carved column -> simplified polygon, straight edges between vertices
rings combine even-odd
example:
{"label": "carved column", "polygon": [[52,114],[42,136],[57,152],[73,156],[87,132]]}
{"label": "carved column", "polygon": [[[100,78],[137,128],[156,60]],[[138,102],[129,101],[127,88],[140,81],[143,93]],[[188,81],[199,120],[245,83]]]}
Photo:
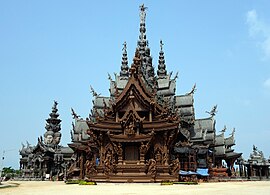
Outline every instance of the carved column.
{"label": "carved column", "polygon": [[165,144],[163,154],[163,163],[164,165],[168,165],[168,159],[169,153],[168,155],[169,152],[167,147]]}
{"label": "carved column", "polygon": [[82,180],[84,176],[84,158],[82,152],[79,159],[80,174],[79,178],[80,177]]}
{"label": "carved column", "polygon": [[122,144],[120,143],[118,143],[117,150],[118,160],[118,164],[123,164],[123,151]]}
{"label": "carved column", "polygon": [[100,150],[100,166],[102,166],[104,162],[105,159],[104,154],[104,147],[105,146],[101,145]]}
{"label": "carved column", "polygon": [[141,142],[140,151],[140,164],[145,164],[145,155],[148,149],[149,142],[148,144],[143,144],[145,143]]}

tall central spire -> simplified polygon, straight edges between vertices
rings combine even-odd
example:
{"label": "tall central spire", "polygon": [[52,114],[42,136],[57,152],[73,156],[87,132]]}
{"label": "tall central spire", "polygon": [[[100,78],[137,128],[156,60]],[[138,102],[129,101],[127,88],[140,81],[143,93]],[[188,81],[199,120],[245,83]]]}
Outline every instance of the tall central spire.
{"label": "tall central spire", "polygon": [[149,89],[153,89],[155,76],[154,69],[152,65],[152,59],[150,49],[148,46],[148,41],[146,38],[146,26],[145,28],[146,13],[147,7],[143,6],[145,5],[143,3],[140,7],[140,32],[139,39],[137,43],[137,48],[139,52],[142,62],[141,71],[144,78],[146,82],[149,87]]}
{"label": "tall central spire", "polygon": [[143,3],[140,7],[140,32],[139,39],[137,43],[137,44],[139,51],[140,54],[142,58],[144,57],[145,53],[146,41],[147,43],[146,38],[146,33],[145,35],[146,31],[145,25],[146,13],[146,9],[147,9],[144,5]]}

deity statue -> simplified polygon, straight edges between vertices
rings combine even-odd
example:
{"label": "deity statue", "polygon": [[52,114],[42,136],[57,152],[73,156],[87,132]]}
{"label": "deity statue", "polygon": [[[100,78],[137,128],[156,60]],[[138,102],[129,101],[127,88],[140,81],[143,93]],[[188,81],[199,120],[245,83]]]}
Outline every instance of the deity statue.
{"label": "deity statue", "polygon": [[54,140],[53,140],[56,145],[58,145],[60,143],[61,137],[61,133],[60,132],[56,132],[55,134],[54,132]]}
{"label": "deity statue", "polygon": [[156,162],[161,163],[162,161],[162,155],[160,150],[159,149],[156,151],[155,158]]}
{"label": "deity statue", "polygon": [[53,138],[54,140],[53,135],[54,137],[54,132],[52,131],[48,131],[44,134],[45,140],[44,138],[44,143],[48,145],[48,144],[52,144],[53,142]]}
{"label": "deity statue", "polygon": [[135,134],[134,125],[134,123],[132,122],[126,127],[125,132],[126,134],[130,136]]}

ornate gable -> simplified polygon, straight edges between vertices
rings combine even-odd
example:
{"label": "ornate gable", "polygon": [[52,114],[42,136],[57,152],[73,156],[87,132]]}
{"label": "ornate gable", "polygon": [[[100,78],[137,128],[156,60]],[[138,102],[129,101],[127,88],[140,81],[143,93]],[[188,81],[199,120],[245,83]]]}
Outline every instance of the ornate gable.
{"label": "ornate gable", "polygon": [[131,117],[133,121],[142,121],[145,119],[151,122],[152,120],[152,115],[158,115],[165,111],[164,109],[156,103],[153,93],[149,92],[146,87],[142,77],[141,70],[142,61],[138,50],[136,50],[135,56],[133,60],[133,63],[130,69],[130,76],[127,84],[121,94],[117,98],[113,107],[115,113],[117,113],[118,117],[117,121],[123,122],[124,121],[129,121]]}

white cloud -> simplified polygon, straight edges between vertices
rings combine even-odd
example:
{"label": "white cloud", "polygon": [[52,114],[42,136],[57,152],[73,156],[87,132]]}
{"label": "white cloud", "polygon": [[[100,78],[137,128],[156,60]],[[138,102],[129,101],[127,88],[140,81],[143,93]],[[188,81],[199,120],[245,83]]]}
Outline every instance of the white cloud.
{"label": "white cloud", "polygon": [[256,10],[250,10],[252,11],[248,11],[246,17],[246,21],[249,27],[249,35],[255,39],[258,43],[259,46],[262,50],[264,54],[264,60],[269,59],[270,59],[270,24],[266,24],[265,22],[258,17]]}

